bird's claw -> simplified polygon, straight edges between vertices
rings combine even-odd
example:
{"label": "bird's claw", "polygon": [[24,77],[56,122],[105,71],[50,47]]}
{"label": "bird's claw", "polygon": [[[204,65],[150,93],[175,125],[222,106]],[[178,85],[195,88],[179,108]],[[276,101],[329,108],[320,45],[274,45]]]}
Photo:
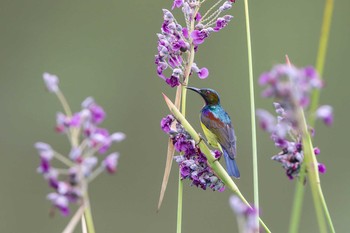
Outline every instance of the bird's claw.
{"label": "bird's claw", "polygon": [[205,138],[199,133],[198,132],[199,140],[195,145],[198,146],[201,142],[202,141],[206,142]]}

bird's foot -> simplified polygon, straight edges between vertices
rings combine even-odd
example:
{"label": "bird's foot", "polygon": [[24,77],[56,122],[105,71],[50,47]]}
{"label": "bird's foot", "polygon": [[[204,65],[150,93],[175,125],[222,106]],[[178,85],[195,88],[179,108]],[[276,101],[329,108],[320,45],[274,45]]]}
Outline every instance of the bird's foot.
{"label": "bird's foot", "polygon": [[220,158],[215,158],[213,161],[213,163],[218,162],[219,162]]}
{"label": "bird's foot", "polygon": [[202,142],[200,141],[205,141],[203,142],[207,143],[206,139],[199,133],[198,132],[199,140],[195,145],[197,146]]}

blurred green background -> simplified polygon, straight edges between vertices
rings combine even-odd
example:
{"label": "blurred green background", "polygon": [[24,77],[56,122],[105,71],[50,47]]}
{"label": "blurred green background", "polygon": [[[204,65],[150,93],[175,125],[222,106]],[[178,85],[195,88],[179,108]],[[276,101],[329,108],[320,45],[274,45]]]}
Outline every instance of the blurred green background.
{"label": "blurred green background", "polygon": [[[1,111],[0,158],[0,232],[16,233],[23,232],[43,233],[60,232],[69,220],[58,215],[53,219],[48,216],[50,204],[44,197],[50,191],[40,174],[36,174],[39,158],[32,145],[37,141],[45,141],[63,153],[67,153],[69,148],[66,138],[54,133],[55,115],[61,108],[55,96],[46,92],[42,79],[42,73],[46,71],[60,76],[60,86],[74,110],[80,109],[80,103],[88,96],[93,96],[105,109],[108,116],[103,126],[113,131],[121,131],[127,133],[127,140],[111,148],[121,153],[118,173],[114,176],[102,175],[91,187],[90,195],[97,232],[110,233],[114,232],[127,233],[175,232],[176,220],[177,172],[174,164],[161,212],[155,213],[165,162],[167,137],[160,131],[159,120],[169,112],[161,96],[161,91],[173,98],[176,89],[170,89],[156,74],[153,61],[157,43],[156,33],[160,31],[162,20],[162,8],[171,8],[172,0],[136,1],[87,1],[0,0],[0,107]],[[321,176],[324,192],[337,232],[348,232],[350,197],[348,141],[349,97],[348,59],[350,52],[349,1],[336,1],[324,77],[326,81],[326,87],[322,93],[321,102],[333,105],[335,110],[335,125],[329,129],[318,122],[314,144],[322,148],[319,160],[327,165],[327,174]],[[252,170],[247,57],[243,1],[238,1],[231,12],[235,17],[226,29],[212,35],[200,49],[196,57],[197,65],[209,67],[210,75],[205,81],[194,77],[189,81],[192,86],[214,88],[221,93],[222,103],[231,116],[238,136],[238,160],[242,177],[237,183],[247,198],[252,202]],[[253,53],[255,78],[275,64],[284,61],[284,55],[288,54],[292,62],[298,66],[314,64],[317,52],[324,2],[315,0],[304,1],[270,0],[272,1],[250,1]],[[295,184],[287,179],[280,165],[270,160],[271,156],[278,152],[267,135],[258,129],[258,140],[260,191],[262,217],[273,232],[287,232]],[[184,187],[183,232],[237,232],[236,219],[228,204],[229,190],[222,193],[200,190],[190,186],[187,181]],[[310,191],[307,185],[300,232],[318,232]],[[188,119],[199,129],[198,114],[203,102],[196,94],[188,93]],[[271,101],[259,98],[261,88],[256,84],[257,107],[271,109]],[[179,20],[181,15],[179,9],[175,15]]]}

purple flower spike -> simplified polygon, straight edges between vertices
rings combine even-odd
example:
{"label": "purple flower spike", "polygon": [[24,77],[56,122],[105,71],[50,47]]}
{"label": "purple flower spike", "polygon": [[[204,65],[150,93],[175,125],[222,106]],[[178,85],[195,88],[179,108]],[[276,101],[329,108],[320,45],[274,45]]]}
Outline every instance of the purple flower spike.
{"label": "purple flower spike", "polygon": [[[201,153],[199,147],[195,143],[195,142],[185,130],[182,125],[176,122],[176,129],[175,126],[172,130],[171,126],[175,120],[173,116],[169,115],[167,117],[163,118],[161,122],[161,126],[164,132],[168,133],[174,144],[176,151],[184,155],[174,156],[174,159],[178,164],[180,170],[181,178],[184,179],[188,179],[192,181],[191,185],[202,188],[205,191],[208,187],[214,191],[224,191],[224,185],[222,181],[216,176],[208,165],[206,157]],[[213,156],[216,158],[220,158],[221,154],[219,151],[212,151]]]}
{"label": "purple flower spike", "polygon": [[[301,111],[307,112],[310,100],[310,94],[316,89],[322,88],[323,84],[315,69],[310,66],[302,68],[298,68],[288,64],[280,64],[273,67],[271,71],[262,74],[259,80],[259,84],[266,87],[262,95],[265,97],[273,97],[275,102],[274,105],[277,116],[277,120],[271,114],[264,110],[258,110],[257,114],[260,119],[260,124],[263,129],[271,134],[271,138],[274,142],[276,146],[283,150],[279,153],[271,158],[274,160],[280,162],[285,170],[287,177],[292,180],[299,175],[300,169],[304,159],[304,153],[302,145],[304,126],[304,120],[300,120],[302,116]],[[316,117],[322,119],[327,126],[333,124],[333,112],[331,106],[326,105],[319,107],[315,113]],[[326,167],[322,164],[318,164],[319,173],[325,173]],[[316,156],[320,153],[320,149],[316,147],[313,149]],[[313,137],[315,130],[308,126],[308,130]]]}
{"label": "purple flower spike", "polygon": [[58,86],[59,80],[57,76],[52,74],[46,73],[43,74],[43,79],[47,88],[49,92],[53,92],[54,93],[58,92],[59,88]]}
{"label": "purple flower spike", "polygon": [[333,123],[333,108],[331,106],[327,105],[323,105],[318,108],[316,112],[316,117],[322,120],[328,126],[332,125]]}
{"label": "purple flower spike", "polygon": [[[97,127],[104,119],[106,114],[101,106],[97,104],[92,97],[88,97],[81,104],[82,110],[68,115],[58,112],[56,118],[56,132],[65,133],[68,138],[71,145],[70,150],[67,154],[57,152],[52,149],[50,145],[42,142],[37,142],[34,146],[37,150],[40,156],[40,164],[37,170],[44,178],[48,184],[54,191],[47,195],[47,199],[51,202],[53,207],[60,211],[61,215],[66,216],[70,214],[70,204],[77,204],[78,208],[84,204],[83,197],[86,191],[84,187],[105,169],[110,173],[115,173],[119,154],[115,153],[100,159],[101,155],[97,156],[96,153],[102,154],[106,152],[114,142],[119,142],[125,139],[125,133],[117,132],[110,135],[107,129]],[[55,92],[60,91],[57,86],[58,80],[56,76],[45,73],[44,79],[50,92]],[[56,163],[55,159],[59,160],[61,163]],[[102,164],[97,168],[95,165]]]}
{"label": "purple flower spike", "polygon": [[322,174],[326,173],[326,169],[327,170],[325,165],[321,163],[318,163],[318,171]]}
{"label": "purple flower spike", "polygon": [[103,160],[103,165],[106,169],[107,172],[111,174],[115,173],[116,171],[119,157],[119,153],[113,153],[109,155],[108,155],[104,161]]}
{"label": "purple flower spike", "polygon": [[[167,74],[167,70],[180,69],[184,74],[186,69],[187,69],[185,59],[187,60],[188,54],[193,52],[196,53],[200,44],[204,43],[205,39],[213,32],[217,32],[224,28],[233,17],[230,15],[222,15],[222,12],[230,9],[235,1],[233,0],[226,0],[221,6],[215,3],[205,15],[201,16],[201,1],[196,0],[173,0],[171,9],[181,8],[183,14],[184,14],[186,25],[179,25],[180,21],[175,19],[173,12],[163,8],[163,20],[160,33],[157,33],[158,42],[157,47],[158,52],[155,56],[154,62],[156,65],[156,69],[157,75],[161,78],[171,87],[175,87],[180,85],[183,77]],[[207,68],[203,68],[197,72],[200,79],[204,79],[208,77],[209,73]],[[189,25],[194,25],[194,30],[189,31]],[[190,52],[190,48],[194,48],[194,50]]]}

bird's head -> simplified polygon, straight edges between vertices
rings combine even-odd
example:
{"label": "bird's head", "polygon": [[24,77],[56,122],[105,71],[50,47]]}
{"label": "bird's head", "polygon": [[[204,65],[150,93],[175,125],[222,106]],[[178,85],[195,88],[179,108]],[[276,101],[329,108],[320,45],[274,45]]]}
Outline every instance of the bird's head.
{"label": "bird's head", "polygon": [[200,94],[205,101],[206,105],[215,105],[220,104],[220,99],[218,94],[215,90],[207,88],[198,89],[198,88],[191,87],[187,87],[187,89],[191,90]]}

